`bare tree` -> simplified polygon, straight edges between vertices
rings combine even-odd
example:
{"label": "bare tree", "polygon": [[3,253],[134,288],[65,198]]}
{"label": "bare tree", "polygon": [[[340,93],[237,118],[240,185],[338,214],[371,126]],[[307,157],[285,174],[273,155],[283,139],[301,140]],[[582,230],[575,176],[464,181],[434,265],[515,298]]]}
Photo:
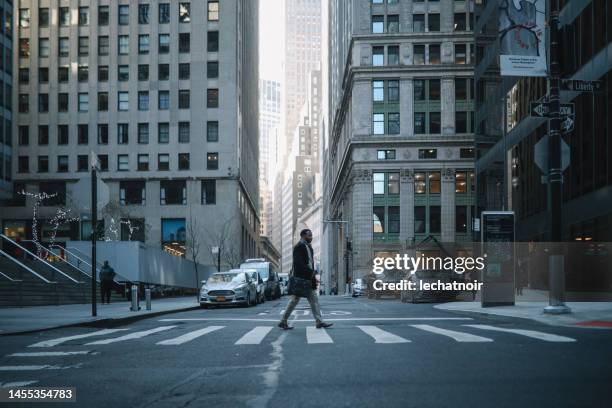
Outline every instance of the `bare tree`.
{"label": "bare tree", "polygon": [[218,255],[222,262],[232,268],[238,267],[242,261],[239,245],[237,243],[233,242],[238,235],[236,233],[238,217],[230,217],[225,220],[218,221],[214,228],[207,229],[204,244],[211,255],[213,248],[217,247],[219,251],[219,255]]}
{"label": "bare tree", "polygon": [[194,264],[195,277],[196,281],[196,296],[199,302],[199,297],[197,289],[199,288],[199,277],[197,260],[201,251],[201,230],[199,220],[198,218],[193,216],[191,205],[189,208],[189,216],[186,228],[187,237],[186,246],[187,253],[189,254]]}

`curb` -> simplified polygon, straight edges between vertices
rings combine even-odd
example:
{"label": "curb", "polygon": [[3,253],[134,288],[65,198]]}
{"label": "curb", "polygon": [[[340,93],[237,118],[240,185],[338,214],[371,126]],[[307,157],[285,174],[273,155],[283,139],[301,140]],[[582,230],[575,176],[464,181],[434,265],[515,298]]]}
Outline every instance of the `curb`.
{"label": "curb", "polygon": [[103,318],[95,320],[72,323],[38,329],[32,329],[20,331],[0,332],[0,337],[5,336],[19,335],[36,333],[65,328],[76,327],[116,327],[122,325],[131,323],[149,318],[166,314],[182,312],[195,310],[199,310],[201,306],[197,305],[198,306],[191,306],[178,309],[167,310],[145,314],[115,318]]}

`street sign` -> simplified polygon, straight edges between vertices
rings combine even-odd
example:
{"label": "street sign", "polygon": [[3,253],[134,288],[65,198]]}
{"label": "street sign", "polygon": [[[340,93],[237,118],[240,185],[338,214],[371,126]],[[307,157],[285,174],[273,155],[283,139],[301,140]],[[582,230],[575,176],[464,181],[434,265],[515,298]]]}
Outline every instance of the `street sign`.
{"label": "street sign", "polygon": [[219,248],[218,246],[214,246],[213,248],[212,246],[212,254],[218,254],[219,252]]}
{"label": "street sign", "polygon": [[[534,147],[534,158],[535,163],[540,169],[544,174],[548,174],[549,169],[548,162],[548,137],[543,137]],[[561,141],[561,170],[563,171],[567,169],[570,164],[570,160],[571,152],[570,148],[562,138]]]}
{"label": "street sign", "polygon": [[[550,111],[550,102],[530,102],[530,116],[541,117],[549,117]],[[560,116],[575,116],[575,107],[573,103],[567,104],[560,104]]]}
{"label": "street sign", "polygon": [[562,130],[564,133],[568,133],[572,131],[573,131],[575,122],[573,116],[566,116],[564,120],[562,120],[561,125]]}
{"label": "street sign", "polygon": [[[91,177],[84,177],[72,186],[72,199],[79,209],[87,212],[91,211]],[[103,208],[110,202],[110,193],[108,185],[98,178],[97,187],[97,205],[99,209]]]}
{"label": "street sign", "polygon": [[603,82],[601,81],[575,80],[569,79],[563,79],[561,82],[561,89],[566,91],[589,92],[601,92],[603,89]]}

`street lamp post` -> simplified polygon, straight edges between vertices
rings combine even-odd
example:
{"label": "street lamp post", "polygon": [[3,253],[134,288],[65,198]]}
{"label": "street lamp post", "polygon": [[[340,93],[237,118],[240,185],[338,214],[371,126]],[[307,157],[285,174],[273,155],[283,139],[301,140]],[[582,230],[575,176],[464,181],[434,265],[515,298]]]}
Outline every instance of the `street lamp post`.
{"label": "street lamp post", "polygon": [[[323,220],[324,223],[335,224],[340,224],[344,231],[345,232],[346,248],[344,257],[345,261],[345,292],[344,296],[350,296],[349,273],[349,255],[352,250],[352,245],[349,239],[348,232],[350,223],[346,220]],[[343,225],[346,224],[346,226]]]}

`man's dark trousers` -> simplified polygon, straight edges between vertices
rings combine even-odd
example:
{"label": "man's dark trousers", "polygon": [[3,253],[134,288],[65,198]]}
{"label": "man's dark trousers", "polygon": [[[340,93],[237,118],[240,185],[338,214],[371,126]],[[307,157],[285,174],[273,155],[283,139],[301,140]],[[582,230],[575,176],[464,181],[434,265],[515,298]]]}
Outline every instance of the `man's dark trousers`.
{"label": "man's dark trousers", "polygon": [[101,287],[101,293],[102,303],[104,303],[106,297],[106,303],[110,303],[110,300],[112,288],[112,282],[103,281],[100,283]]}

